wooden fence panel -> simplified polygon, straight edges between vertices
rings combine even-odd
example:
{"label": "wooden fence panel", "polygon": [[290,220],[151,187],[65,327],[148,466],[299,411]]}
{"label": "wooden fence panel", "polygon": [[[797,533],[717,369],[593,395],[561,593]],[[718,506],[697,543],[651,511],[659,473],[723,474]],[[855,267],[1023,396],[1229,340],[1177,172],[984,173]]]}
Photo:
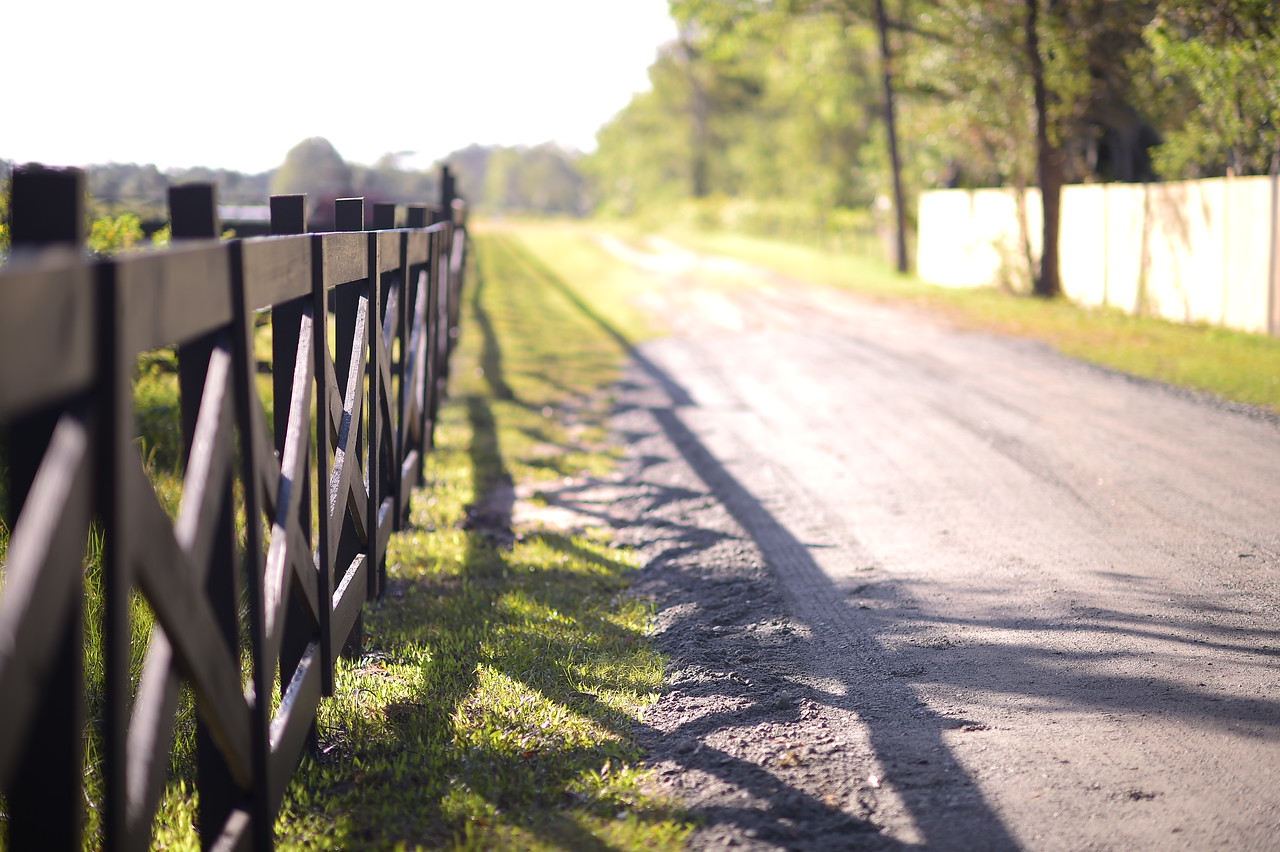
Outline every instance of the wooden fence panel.
{"label": "wooden fence panel", "polygon": [[[166,784],[184,683],[195,697],[200,838],[204,848],[270,848],[275,813],[313,732],[317,705],[332,689],[337,650],[360,643],[362,605],[385,586],[385,553],[390,534],[407,522],[409,492],[419,483],[447,362],[465,258],[465,231],[460,221],[425,226],[425,208],[410,208],[408,229],[394,230],[394,207],[374,209],[375,231],[363,231],[362,204],[343,199],[336,220],[353,231],[306,235],[301,196],[272,199],[274,237],[220,243],[212,187],[184,187],[171,192],[175,248],[93,263],[72,252],[45,252],[0,270],[0,421],[8,424],[10,537],[0,609],[0,786],[9,800],[11,847],[73,849],[82,844],[86,678],[101,684],[100,719],[93,724],[102,759],[101,844],[108,849],[144,849]],[[139,354],[176,346],[183,441],[180,502],[174,518],[167,513],[138,453],[133,377]],[[86,541],[92,525],[101,530],[101,672],[86,672],[83,652]],[[272,334],[270,419],[259,391],[255,330],[269,316]],[[130,666],[137,596],[155,618],[141,671]]]}
{"label": "wooden fence panel", "polygon": [[[0,600],[0,732],[11,734],[0,738],[0,783],[8,795],[10,845],[15,848],[74,848],[79,844],[84,818],[82,803],[84,705],[82,569],[93,508],[92,478],[96,462],[91,400],[94,375],[93,316],[98,304],[91,272],[77,256],[83,246],[84,174],[25,168],[14,172],[11,182],[11,209],[29,206],[32,215],[10,220],[12,287],[0,287],[1,342],[13,348],[1,359],[0,418],[7,426],[7,479],[5,517],[10,535],[3,596]],[[59,348],[58,332],[88,335]],[[47,362],[47,372],[32,366]]]}

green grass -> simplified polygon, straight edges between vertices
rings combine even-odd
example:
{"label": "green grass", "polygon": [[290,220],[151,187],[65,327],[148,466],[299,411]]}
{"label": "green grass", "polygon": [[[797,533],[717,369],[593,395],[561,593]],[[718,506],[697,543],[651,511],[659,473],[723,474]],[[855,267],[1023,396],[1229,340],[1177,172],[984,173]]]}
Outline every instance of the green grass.
{"label": "green grass", "polygon": [[[584,287],[580,296],[511,239],[496,234],[480,238],[448,400],[441,412],[436,451],[427,458],[427,487],[414,497],[412,529],[393,538],[389,555],[391,590],[365,610],[363,654],[339,662],[336,694],[322,703],[317,722],[320,752],[304,758],[277,821],[277,844],[284,849],[416,848],[431,849],[680,849],[690,828],[678,806],[647,794],[633,730],[662,683],[663,660],[643,638],[651,607],[625,592],[635,561],[602,530],[570,533],[534,528],[509,531],[472,507],[494,489],[525,481],[537,492],[611,470],[617,455],[609,440],[610,385],[619,375],[627,338],[646,332],[621,293],[625,282],[605,274],[574,281]],[[141,452],[160,501],[173,515],[180,501],[178,393],[173,353],[166,350],[141,357],[135,387]],[[197,849],[193,701],[183,692],[168,784],[153,823],[153,848]],[[89,553],[86,650],[91,721],[101,717],[100,640],[92,626],[100,620],[100,536],[95,536]],[[101,785],[97,736],[91,727],[86,744],[87,849],[99,844]],[[139,595],[132,614],[136,673],[154,617]],[[600,263],[599,251],[577,235],[560,244],[578,257]],[[604,330],[600,318],[623,332]]]}
{"label": "green grass", "polygon": [[605,325],[631,345],[656,336],[658,327],[637,301],[652,285],[647,275],[619,262],[615,257],[597,245],[593,237],[596,232],[606,230],[620,236],[634,239],[634,234],[625,230],[602,228],[572,220],[514,220],[501,225],[491,225],[489,229],[516,236],[527,255],[526,261],[552,280],[571,282],[574,290],[590,304],[587,308],[597,325]]}
{"label": "green grass", "polygon": [[339,667],[336,696],[324,703],[318,721],[321,755],[305,761],[288,794],[276,831],[283,849],[412,848],[489,849],[677,849],[689,829],[677,807],[646,795],[633,729],[662,683],[663,660],[643,638],[651,608],[625,592],[634,561],[601,531],[571,534],[551,530],[515,529],[509,539],[491,517],[467,511],[487,493],[512,482],[561,482],[604,472],[615,462],[607,431],[609,385],[618,375],[624,351],[619,341],[590,319],[563,284],[506,234],[477,237],[479,268],[471,277],[462,341],[454,362],[450,401],[442,411],[436,450],[428,460],[428,487],[417,495],[411,512],[415,529],[396,537],[390,549],[392,591],[367,611],[365,653]]}
{"label": "green grass", "polygon": [[1203,325],[1185,325],[1154,318],[1129,316],[1115,309],[1082,308],[1061,298],[1047,301],[1003,292],[993,288],[953,289],[928,284],[913,276],[899,276],[883,264],[860,257],[781,241],[738,234],[700,232],[689,230],[667,234],[675,241],[700,252],[732,256],[773,269],[787,276],[855,290],[879,299],[903,301],[941,313],[962,327],[1039,339],[1068,355],[1141,377],[1203,391],[1226,399],[1280,411],[1280,338],[1239,332]]}

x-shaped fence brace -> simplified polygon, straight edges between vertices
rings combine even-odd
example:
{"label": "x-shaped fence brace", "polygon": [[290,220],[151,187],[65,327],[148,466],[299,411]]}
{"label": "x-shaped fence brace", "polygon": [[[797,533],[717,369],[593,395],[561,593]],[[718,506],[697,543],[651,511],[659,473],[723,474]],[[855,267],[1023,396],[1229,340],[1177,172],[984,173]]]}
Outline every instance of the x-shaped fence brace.
{"label": "x-shaped fence brace", "polygon": [[[362,200],[338,200],[336,232],[306,235],[302,196],[272,198],[272,231],[286,236],[219,242],[212,186],[171,189],[174,249],[91,263],[64,247],[28,250],[21,217],[76,222],[49,199],[83,199],[82,175],[31,171],[14,177],[15,258],[0,274],[0,418],[8,427],[10,541],[0,602],[0,783],[8,803],[10,848],[78,849],[82,846],[86,731],[101,757],[101,841],[106,848],[145,849],[167,780],[183,683],[195,695],[200,835],[205,848],[270,848],[274,818],[299,758],[311,739],[320,696],[332,693],[335,655],[361,643],[361,607],[383,590],[388,537],[407,523],[409,496],[421,480],[456,329],[467,242],[448,178],[441,221],[427,224],[427,207],[408,209],[408,228],[394,228],[394,208],[378,205],[374,230],[365,230]],[[133,377],[139,354],[176,345],[184,454],[180,505],[172,521],[145,470],[136,439]],[[272,423],[257,390],[256,326],[270,311]],[[100,618],[86,618],[86,541],[101,534]],[[131,668],[135,598],[140,592],[155,617],[141,669]],[[85,629],[100,637],[100,668],[85,665]]]}

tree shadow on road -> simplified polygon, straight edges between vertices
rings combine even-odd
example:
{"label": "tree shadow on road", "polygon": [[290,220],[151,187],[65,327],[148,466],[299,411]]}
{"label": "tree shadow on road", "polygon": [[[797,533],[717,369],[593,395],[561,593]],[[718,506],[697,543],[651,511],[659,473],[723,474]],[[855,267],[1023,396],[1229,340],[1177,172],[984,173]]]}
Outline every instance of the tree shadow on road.
{"label": "tree shadow on road", "polygon": [[[538,273],[632,353],[635,370],[620,386],[622,436],[637,454],[630,471],[636,504],[619,513],[638,524],[628,535],[649,560],[640,583],[660,604],[657,640],[671,658],[671,686],[641,736],[666,784],[685,793],[709,824],[703,836],[707,846],[725,838],[808,849],[892,847],[895,842],[872,831],[889,809],[900,808],[917,832],[908,845],[966,849],[1018,849],[1015,835],[951,746],[956,737],[979,736],[993,724],[961,697],[973,693],[999,694],[1032,711],[1127,715],[1160,714],[1192,725],[1228,729],[1246,736],[1274,738],[1280,725],[1280,701],[1197,686],[1173,676],[1179,645],[1246,657],[1245,665],[1269,669],[1280,649],[1277,631],[1242,627],[1240,614],[1205,600],[1173,601],[1160,621],[1135,612],[1089,607],[1068,618],[991,608],[985,617],[960,618],[914,599],[944,597],[924,581],[874,579],[855,588],[838,586],[824,573],[804,543],[708,450],[683,414],[698,404],[674,377],[637,349],[545,267]],[[855,719],[867,735],[863,753],[807,751],[786,737],[832,714]],[[1160,641],[1145,673],[1124,659],[1130,642]],[[1013,639],[1000,647],[965,642],[967,631],[997,631]],[[804,771],[806,761],[831,766],[835,779]],[[1071,650],[1073,634],[1104,640],[1083,650]],[[726,524],[705,507],[710,499],[733,519]],[[1110,669],[1083,665],[1105,657],[1118,663]],[[1151,588],[1152,601],[1167,598],[1167,589]],[[936,700],[951,691],[955,702]]]}
{"label": "tree shadow on road", "polygon": [[[680,757],[681,738],[705,739],[727,729],[784,733],[796,714],[821,714],[828,707],[860,720],[869,736],[868,754],[846,756],[835,764],[850,774],[840,780],[847,789],[828,792],[833,786],[800,772],[804,790],[777,783],[787,772],[787,756],[797,751],[784,742],[768,771],[760,767],[753,769],[775,783],[772,791],[762,795],[765,811],[788,820],[773,833],[780,841],[788,830],[799,849],[831,848],[836,837],[807,807],[797,807],[806,797],[812,803],[826,800],[861,813],[866,822],[874,822],[880,803],[879,780],[888,780],[926,848],[1012,849],[1019,846],[974,780],[948,747],[943,732],[977,724],[961,716],[942,714],[926,707],[908,681],[893,675],[891,656],[880,647],[874,632],[853,635],[822,620],[821,613],[806,618],[796,593],[842,607],[845,594],[833,586],[809,555],[808,547],[783,527],[707,450],[672,408],[654,408],[648,413],[688,467],[693,469],[758,549],[768,567],[754,582],[729,575],[718,580],[700,567],[710,556],[714,563],[713,542],[701,530],[666,544],[647,569],[652,576],[646,587],[670,607],[679,599],[693,604],[686,616],[664,626],[661,644],[674,656],[676,667],[700,669],[694,674],[676,671],[676,688],[686,696],[725,703],[727,710],[690,715],[690,721],[662,733],[674,741],[675,758],[690,770],[718,773],[727,784],[757,792],[766,789],[748,770]],[[712,808],[707,817],[721,820],[734,819],[759,833],[758,816]],[[893,844],[885,837],[847,837],[850,848],[887,848]],[[659,757],[667,757],[674,744],[657,739],[646,743]],[[750,707],[735,706],[731,701],[746,694],[758,698]],[[822,756],[799,753],[792,760],[832,760]],[[832,669],[852,671],[854,674],[832,681]],[[843,658],[839,666],[815,664],[835,657]],[[815,736],[812,726],[801,726],[806,736]],[[780,701],[761,700],[763,696],[781,696]],[[771,728],[756,720],[763,715]]]}
{"label": "tree shadow on road", "polygon": [[[553,273],[532,260],[538,275],[556,288],[630,353],[638,373],[620,386],[628,444],[646,444],[656,428],[701,482],[649,477],[664,465],[665,453],[642,457],[633,467],[642,535],[650,538],[643,590],[659,599],[668,614],[657,641],[672,658],[674,692],[682,703],[701,708],[676,715],[676,723],[642,726],[640,736],[659,772],[682,774],[691,786],[718,784],[718,793],[695,797],[694,812],[706,821],[704,844],[817,849],[891,849],[904,844],[880,834],[874,819],[881,794],[867,755],[815,755],[807,744],[788,741],[789,726],[808,717],[810,731],[820,727],[824,705],[857,715],[867,723],[874,760],[894,774],[894,786],[926,846],[996,850],[1018,848],[1004,824],[944,742],[941,733],[965,722],[926,710],[910,687],[889,677],[858,678],[825,690],[814,685],[824,677],[805,663],[831,651],[820,624],[796,623],[775,580],[781,565],[803,575],[818,595],[838,598],[806,550],[703,446],[678,416],[678,409],[696,404],[685,388],[648,358]],[[709,528],[684,517],[691,503],[719,502],[742,528]],[[720,735],[759,740],[733,751],[709,743]],[[875,664],[875,638],[857,637],[861,655]],[[777,630],[759,630],[761,613],[772,609]],[[850,776],[824,778],[821,766],[839,764]],[[746,544],[755,544],[769,569],[746,553]]]}

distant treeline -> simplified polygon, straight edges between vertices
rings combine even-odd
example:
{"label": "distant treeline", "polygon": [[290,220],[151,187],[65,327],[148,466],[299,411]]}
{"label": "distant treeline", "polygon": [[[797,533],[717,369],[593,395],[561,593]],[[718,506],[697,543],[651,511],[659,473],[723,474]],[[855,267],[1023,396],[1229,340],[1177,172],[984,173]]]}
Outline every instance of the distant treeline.
{"label": "distant treeline", "polygon": [[[313,221],[330,209],[334,197],[364,197],[367,202],[430,203],[439,199],[438,167],[422,171],[405,166],[399,155],[387,154],[370,166],[346,162],[330,142],[318,136],[304,140],[288,152],[277,169],[255,174],[205,167],[159,170],[155,165],[109,163],[88,166],[89,214],[91,219],[113,218],[127,214],[153,226],[165,220],[168,186],[191,182],[215,182],[220,204],[243,207],[266,205],[271,194],[308,193]],[[444,157],[457,177],[459,192],[480,212],[546,215],[584,215],[593,208],[585,179],[576,166],[582,155],[551,144],[511,147],[474,145]],[[3,191],[14,164],[0,159],[0,218],[3,214]]]}

